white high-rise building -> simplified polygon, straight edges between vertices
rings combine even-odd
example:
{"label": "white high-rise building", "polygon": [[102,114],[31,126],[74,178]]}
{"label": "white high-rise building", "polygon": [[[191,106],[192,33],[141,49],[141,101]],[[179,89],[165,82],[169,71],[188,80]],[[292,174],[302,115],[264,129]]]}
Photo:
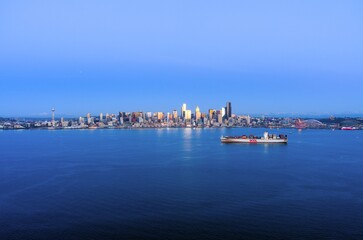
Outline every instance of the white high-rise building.
{"label": "white high-rise building", "polygon": [[181,116],[184,117],[185,117],[187,108],[186,104],[185,103],[182,105],[181,112]]}
{"label": "white high-rise building", "polygon": [[226,116],[226,109],[224,106],[221,110],[222,119],[223,118]]}
{"label": "white high-rise building", "polygon": [[103,121],[103,113],[100,113],[100,117],[99,115],[100,121]]}

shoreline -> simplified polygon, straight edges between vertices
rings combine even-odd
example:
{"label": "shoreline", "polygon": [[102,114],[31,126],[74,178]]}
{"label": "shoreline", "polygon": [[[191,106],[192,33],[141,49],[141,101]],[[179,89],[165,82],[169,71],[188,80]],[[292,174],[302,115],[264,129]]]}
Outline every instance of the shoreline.
{"label": "shoreline", "polygon": [[277,128],[261,127],[248,127],[234,126],[232,127],[118,127],[96,128],[48,128],[44,127],[40,128],[0,128],[0,131],[17,131],[21,130],[28,131],[57,131],[86,130],[90,131],[101,130],[152,130],[169,129],[167,130],[174,129],[189,129],[194,130],[203,129],[201,130],[208,129],[238,129],[236,128],[245,129],[255,129],[284,130],[295,130],[299,131],[308,130],[323,130],[336,131],[334,130],[341,131],[358,131],[363,130],[358,128],[350,130],[344,130],[337,128],[297,128],[281,127]]}

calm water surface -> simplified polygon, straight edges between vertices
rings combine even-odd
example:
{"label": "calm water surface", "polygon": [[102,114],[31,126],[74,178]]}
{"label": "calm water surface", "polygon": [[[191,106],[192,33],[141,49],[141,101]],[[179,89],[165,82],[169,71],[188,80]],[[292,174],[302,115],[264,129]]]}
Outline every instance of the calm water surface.
{"label": "calm water surface", "polygon": [[220,135],[263,134],[264,129],[155,129],[143,130],[6,131],[0,131],[0,240],[15,239],[201,239],[363,239],[363,131],[293,130],[277,130],[290,136],[289,145],[226,145],[219,142]]}

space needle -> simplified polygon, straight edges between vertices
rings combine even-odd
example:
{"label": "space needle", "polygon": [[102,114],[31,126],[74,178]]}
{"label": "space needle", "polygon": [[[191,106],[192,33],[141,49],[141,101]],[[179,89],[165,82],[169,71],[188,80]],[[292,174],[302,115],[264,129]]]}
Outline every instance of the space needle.
{"label": "space needle", "polygon": [[51,111],[52,111],[52,127],[56,126],[55,125],[55,118],[54,113],[55,115],[55,108],[53,107]]}

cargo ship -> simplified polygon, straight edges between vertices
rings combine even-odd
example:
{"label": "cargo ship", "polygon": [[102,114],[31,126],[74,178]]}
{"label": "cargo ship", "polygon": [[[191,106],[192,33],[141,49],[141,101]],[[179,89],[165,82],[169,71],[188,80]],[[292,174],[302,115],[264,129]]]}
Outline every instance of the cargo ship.
{"label": "cargo ship", "polygon": [[274,134],[270,134],[266,131],[263,136],[264,137],[260,137],[252,135],[246,136],[247,135],[237,136],[222,136],[220,139],[222,143],[243,143],[256,144],[261,143],[265,144],[276,143],[281,143],[285,144],[289,141],[287,135],[285,135],[281,134],[277,136]]}
{"label": "cargo ship", "polygon": [[354,127],[342,127],[341,130],[356,130],[356,128]]}

